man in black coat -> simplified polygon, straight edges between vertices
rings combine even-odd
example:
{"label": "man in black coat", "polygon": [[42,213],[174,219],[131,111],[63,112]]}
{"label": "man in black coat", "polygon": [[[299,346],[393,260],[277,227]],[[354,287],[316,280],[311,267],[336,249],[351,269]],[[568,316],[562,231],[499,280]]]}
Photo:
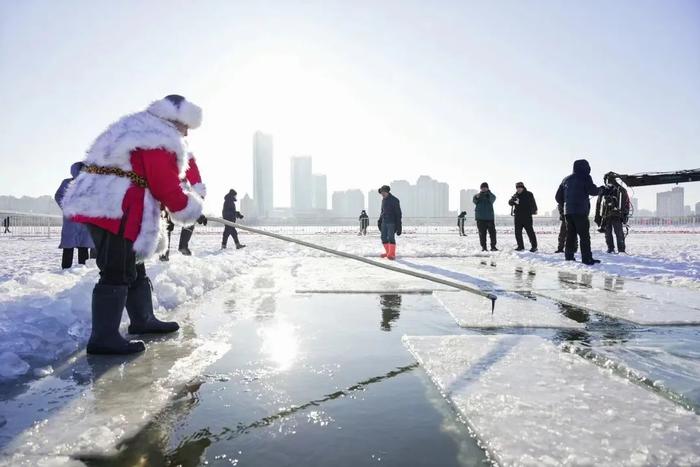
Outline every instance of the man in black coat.
{"label": "man in black coat", "polygon": [[628,222],[630,202],[626,189],[620,185],[612,174],[607,174],[605,178],[605,185],[601,190],[596,205],[596,214],[594,219],[596,223],[600,228],[599,231],[605,233],[606,244],[608,253],[615,253],[615,245],[613,237],[613,230],[617,241],[618,252],[622,253],[626,252],[625,237],[622,226]]}
{"label": "man in black coat", "polygon": [[367,235],[367,230],[369,223],[369,218],[365,210],[362,210],[360,215],[359,218],[360,227],[360,231],[358,235]]}
{"label": "man in black coat", "polygon": [[[233,188],[225,196],[222,212],[222,216],[224,219],[235,223],[237,219],[243,219],[244,217],[240,212],[236,210],[237,192]],[[228,237],[231,236],[235,243],[237,249],[244,248],[246,245],[240,243],[238,237],[237,231],[234,227],[226,225],[224,229],[222,241],[222,249],[226,249]]]}
{"label": "man in black coat", "polygon": [[462,236],[466,236],[465,229],[465,224],[467,212],[466,211],[462,211],[458,216],[457,225],[458,225],[459,235]]}
{"label": "man in black coat", "polygon": [[533,220],[532,216],[537,214],[537,205],[533,194],[527,190],[522,181],[516,184],[516,192],[509,201],[511,208],[511,215],[514,216],[514,222],[515,234],[517,245],[516,251],[524,251],[524,245],[522,231],[524,227],[528,237],[531,247],[530,252],[537,252],[537,241],[533,226]]}
{"label": "man in black coat", "polygon": [[378,222],[378,226],[381,233],[381,239],[386,252],[380,256],[394,261],[396,253],[396,244],[395,235],[400,236],[402,233],[402,214],[399,199],[394,196],[390,193],[390,186],[384,185],[378,190],[383,199],[381,206],[381,211]]}
{"label": "man in black coat", "polygon": [[594,183],[590,175],[591,167],[586,159],[574,161],[572,174],[563,179],[555,196],[557,203],[564,205],[564,213],[567,225],[567,236],[565,248],[565,259],[573,262],[577,235],[580,243],[582,263],[592,265],[601,262],[592,258],[590,238],[590,223],[589,219],[590,207],[589,196],[597,196],[600,190]]}

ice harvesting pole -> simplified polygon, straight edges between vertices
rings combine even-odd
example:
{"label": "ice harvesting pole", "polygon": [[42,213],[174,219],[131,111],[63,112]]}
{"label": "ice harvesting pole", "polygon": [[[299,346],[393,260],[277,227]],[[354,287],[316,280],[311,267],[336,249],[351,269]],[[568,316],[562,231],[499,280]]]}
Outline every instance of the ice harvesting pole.
{"label": "ice harvesting pole", "polygon": [[349,253],[336,250],[290,237],[239,224],[215,217],[207,217],[208,220],[232,227],[281,240],[298,244],[309,248],[316,249],[331,254],[362,262],[374,266],[423,279],[455,288],[478,295],[491,300],[492,308],[492,313],[495,307],[496,295],[482,290],[467,286],[465,284],[444,279],[415,271],[409,270]]}

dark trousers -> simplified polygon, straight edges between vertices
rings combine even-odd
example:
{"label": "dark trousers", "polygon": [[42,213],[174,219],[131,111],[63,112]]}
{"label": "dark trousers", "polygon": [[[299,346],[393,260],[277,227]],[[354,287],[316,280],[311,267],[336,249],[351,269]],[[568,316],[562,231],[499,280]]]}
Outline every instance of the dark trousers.
{"label": "dark trousers", "polygon": [[382,244],[396,244],[395,235],[396,228],[395,225],[396,224],[383,222],[381,225],[381,229],[380,231]]}
{"label": "dark trousers", "polygon": [[565,249],[565,259],[573,259],[576,248],[577,235],[580,243],[582,261],[586,262],[592,260],[591,244],[590,239],[590,222],[587,215],[572,215],[566,214],[566,221],[567,235]]}
{"label": "dark trousers", "polygon": [[616,217],[612,217],[607,220],[605,227],[605,236],[607,247],[609,251],[614,251],[615,247],[613,236],[613,230],[617,241],[618,252],[625,252],[625,239],[623,231],[623,227],[621,219]]}
{"label": "dark trousers", "polygon": [[465,229],[465,224],[464,220],[460,220],[458,223],[459,232],[460,236],[466,236]]}
{"label": "dark trousers", "polygon": [[226,225],[224,228],[223,236],[222,241],[222,246],[226,246],[227,245],[228,237],[230,236],[233,238],[235,245],[239,245],[240,243],[238,238],[238,234],[236,228],[231,226]]}
{"label": "dark trousers", "polygon": [[102,285],[125,286],[131,286],[141,275],[145,276],[145,266],[141,263],[136,265],[136,257],[133,247],[133,242],[119,235],[117,235],[93,225],[89,225],[89,230],[96,248],[97,255],[96,262],[100,272],[100,276],[98,284]]}
{"label": "dark trousers", "polygon": [[193,234],[194,229],[194,225],[187,227],[183,227],[181,231],[178,249],[180,250],[189,248],[189,242]]}
{"label": "dark trousers", "polygon": [[488,231],[490,239],[490,244],[491,248],[495,248],[497,239],[496,238],[495,220],[476,220],[478,230],[479,234],[479,238],[482,249],[486,250],[486,235]]}
{"label": "dark trousers", "polygon": [[[561,222],[560,229],[558,237],[558,251],[564,251],[566,242],[567,234],[567,229],[565,217]],[[575,253],[578,249],[578,240],[576,240],[573,251]]]}
{"label": "dark trousers", "polygon": [[367,234],[367,231],[368,223],[364,221],[361,221],[360,224],[360,234],[365,235]]}
{"label": "dark trousers", "polygon": [[537,248],[537,241],[533,226],[533,220],[531,216],[523,218],[515,217],[514,220],[515,236],[518,248],[524,248],[522,230],[525,229],[531,246],[533,248]]}
{"label": "dark trousers", "polygon": [[[74,254],[74,248],[64,248],[62,256],[62,268],[65,269],[71,268],[72,266]],[[78,247],[78,264],[85,264],[89,256],[89,249],[85,247]]]}

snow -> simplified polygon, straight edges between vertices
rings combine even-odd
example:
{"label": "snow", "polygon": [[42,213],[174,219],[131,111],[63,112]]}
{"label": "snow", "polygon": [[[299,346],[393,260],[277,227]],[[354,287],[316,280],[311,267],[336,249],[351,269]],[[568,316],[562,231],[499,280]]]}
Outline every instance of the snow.
{"label": "snow", "polygon": [[462,292],[436,292],[435,296],[454,318],[460,326],[472,328],[497,328],[512,327],[581,329],[586,326],[576,322],[562,315],[555,303],[547,300],[535,300],[526,298],[517,294],[499,294],[497,302],[497,309],[491,313],[491,302],[473,294]]}
{"label": "snow", "polygon": [[[94,261],[62,272],[56,238],[0,238],[0,252],[5,268],[0,273],[0,444],[12,456],[9,465],[57,465],[74,462],[66,456],[75,452],[105,452],[136,431],[186,386],[194,381],[229,348],[230,327],[236,318],[227,314],[234,300],[236,310],[259,316],[273,313],[278,294],[333,292],[372,293],[432,293],[461,326],[472,328],[583,328],[560,313],[554,299],[646,325],[700,322],[700,244],[698,234],[643,234],[628,237],[630,255],[605,255],[601,236],[594,236],[594,253],[604,264],[591,268],[547,252],[555,250],[556,235],[540,235],[540,253],[481,252],[475,236],[405,234],[399,238],[398,260],[392,264],[495,291],[500,296],[493,316],[487,300],[443,286],[298,246],[241,232],[246,249],[219,250],[220,236],[196,233],[191,243],[193,257],[184,257],[173,250],[170,262],[149,261],[146,268],[154,284],[154,305],[159,316],[180,321],[183,330],[174,338],[152,340],[145,355],[117,363],[96,363],[82,351],[89,335],[91,292],[98,276]],[[699,439],[694,428],[686,429],[687,415],[666,399],[602,370],[580,356],[525,336],[522,340],[478,341],[479,335],[468,345],[424,344],[414,341],[413,353],[431,356],[440,381],[448,381],[448,370],[456,375],[493,346],[511,346],[515,350],[486,370],[489,380],[473,382],[487,395],[460,394],[456,400],[479,402],[474,397],[493,398],[495,406],[475,405],[466,420],[473,424],[489,417],[487,407],[498,417],[484,425],[490,448],[515,453],[514,462],[522,463],[569,459],[570,463],[596,463],[577,450],[592,446],[592,435],[584,429],[588,423],[607,423],[622,430],[630,429],[628,440],[639,441],[637,445],[617,448],[624,438],[611,430],[600,458],[601,464],[620,462],[650,464],[697,462],[697,457],[683,459],[679,451],[696,456],[698,444],[689,444],[686,434]],[[641,341],[621,349],[597,347],[597,354],[659,383],[658,387],[681,394],[696,394],[700,375],[696,354],[680,356]],[[377,235],[304,235],[304,240],[376,259],[382,249]],[[524,453],[517,443],[535,443],[515,437],[510,440],[496,437],[496,422],[539,432],[550,457]],[[574,412],[561,414],[557,406],[509,405],[510,401],[532,398],[540,405],[547,391],[565,408],[567,403]],[[651,430],[646,435],[627,421],[633,416],[645,423],[676,424],[682,432]],[[581,408],[604,402],[610,411],[606,419],[598,410],[588,414]],[[640,405],[634,415],[626,398]],[[501,246],[513,239],[500,235]],[[686,342],[679,352],[695,347]],[[455,325],[454,334],[467,332]],[[129,400],[144,401],[137,408]],[[579,449],[574,434],[582,438]],[[648,452],[639,446],[648,441]]]}
{"label": "snow", "polygon": [[496,335],[486,336],[407,337],[403,341],[437,386],[469,423],[484,446],[498,463],[505,465],[696,465],[700,462],[700,417],[657,395],[569,353],[563,352],[550,342],[535,336]]}

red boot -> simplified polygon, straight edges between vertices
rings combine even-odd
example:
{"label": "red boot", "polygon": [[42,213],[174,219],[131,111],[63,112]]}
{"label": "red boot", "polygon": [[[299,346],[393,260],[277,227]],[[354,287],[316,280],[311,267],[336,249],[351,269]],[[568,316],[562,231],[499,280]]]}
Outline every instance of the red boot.
{"label": "red boot", "polygon": [[388,247],[388,252],[387,259],[392,260],[396,259],[395,258],[396,252],[396,244],[389,244]]}
{"label": "red boot", "polygon": [[382,258],[386,258],[388,256],[389,252],[389,245],[390,244],[386,243],[384,245],[383,243],[384,250],[385,248],[385,253],[383,253],[379,256]]}

